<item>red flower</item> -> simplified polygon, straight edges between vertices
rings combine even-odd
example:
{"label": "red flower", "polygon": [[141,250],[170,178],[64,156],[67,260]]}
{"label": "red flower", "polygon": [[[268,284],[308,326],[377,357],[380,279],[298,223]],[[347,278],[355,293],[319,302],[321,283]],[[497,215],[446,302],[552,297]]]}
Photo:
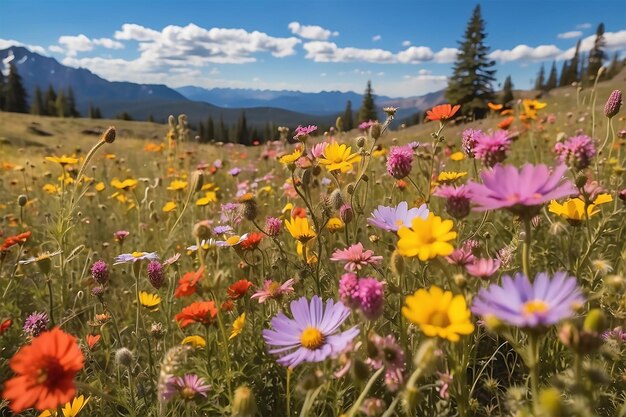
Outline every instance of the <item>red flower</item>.
{"label": "red flower", "polygon": [[245,279],[236,282],[231,285],[227,288],[227,292],[230,299],[236,300],[242,298],[246,294],[248,290],[253,284],[253,283]]}
{"label": "red flower", "polygon": [[76,373],[84,367],[84,357],[74,337],[56,327],[35,338],[30,345],[23,346],[13,357],[8,364],[17,375],[6,382],[3,397],[10,401],[10,408],[16,414],[28,408],[33,407],[40,411],[51,408],[55,408],[70,401],[76,395],[76,389],[73,381]]}
{"label": "red flower", "polygon": [[434,107],[427,112],[427,118],[432,121],[441,120],[447,120],[453,117],[460,108],[460,105],[455,105],[454,107],[449,104],[439,105]]}
{"label": "red flower", "polygon": [[498,125],[499,128],[503,130],[507,130],[510,127],[514,120],[514,116],[510,116],[505,119],[501,121]]}
{"label": "red flower", "polygon": [[252,250],[256,249],[259,245],[264,236],[264,234],[259,232],[250,232],[245,240],[244,240],[240,243],[240,247],[244,250]]}
{"label": "red flower", "polygon": [[306,209],[302,207],[295,207],[292,209],[291,216],[293,218],[299,217],[301,218],[305,218],[307,215]]}
{"label": "red flower", "polygon": [[185,307],[175,316],[175,320],[178,322],[180,327],[183,328],[194,323],[198,323],[206,325],[212,324],[214,322],[217,315],[217,310],[213,301],[197,301]]}
{"label": "red flower", "polygon": [[186,273],[180,280],[174,294],[176,298],[180,298],[186,296],[193,295],[196,291],[196,284],[203,276],[205,269],[203,265],[198,271]]}
{"label": "red flower", "polygon": [[0,323],[0,335],[1,335],[8,330],[11,326],[13,322],[12,323],[12,319],[7,319]]}
{"label": "red flower", "polygon": [[89,334],[88,336],[87,334],[86,340],[89,348],[91,351],[96,344],[97,344],[101,337],[100,335],[94,335]]}
{"label": "red flower", "polygon": [[18,244],[22,244],[26,242],[27,240],[31,235],[31,231],[28,231],[17,235],[6,238],[4,242],[0,248],[0,252],[3,252],[7,250],[11,247]]}

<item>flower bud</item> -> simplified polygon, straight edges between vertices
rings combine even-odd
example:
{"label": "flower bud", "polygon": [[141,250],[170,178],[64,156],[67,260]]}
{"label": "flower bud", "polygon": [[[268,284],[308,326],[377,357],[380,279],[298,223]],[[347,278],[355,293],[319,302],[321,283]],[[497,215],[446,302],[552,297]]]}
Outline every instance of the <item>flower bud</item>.
{"label": "flower bud", "polygon": [[107,129],[102,135],[102,140],[105,142],[110,144],[114,142],[116,138],[116,129],[113,125],[107,128]]}
{"label": "flower bud", "polygon": [[605,116],[610,119],[616,115],[620,110],[622,102],[622,92],[619,90],[614,90],[610,95],[605,105],[604,110]]}
{"label": "flower bud", "polygon": [[334,189],[330,195],[329,200],[332,208],[336,210],[340,209],[343,204],[344,204],[344,200],[343,195],[340,189]]}
{"label": "flower bud", "polygon": [[357,147],[362,148],[365,146],[366,138],[363,136],[358,136],[356,140]]}
{"label": "flower bud", "polygon": [[156,289],[158,289],[162,287],[165,281],[165,277],[161,263],[157,261],[151,261],[147,267],[147,273],[150,284]]}
{"label": "flower bud", "polygon": [[376,122],[370,128],[370,134],[373,139],[376,140],[381,137],[382,131],[382,127],[380,123]]}
{"label": "flower bud", "polygon": [[414,357],[414,363],[416,367],[420,368],[425,375],[430,373],[433,369],[436,362],[438,358],[437,351],[437,346],[435,340],[429,339],[421,344],[417,352]]}
{"label": "flower bud", "polygon": [[583,330],[591,332],[600,333],[604,331],[607,326],[607,322],[606,317],[601,309],[593,308],[587,315],[584,321],[583,326]]}
{"label": "flower bud", "polygon": [[604,278],[604,283],[609,287],[614,290],[620,290],[623,288],[624,284],[624,279],[622,276],[618,275],[609,275]]}
{"label": "flower bud", "polygon": [[461,289],[465,288],[467,281],[464,275],[462,274],[456,274],[453,276],[453,280],[456,285]]}
{"label": "flower bud", "polygon": [[577,188],[583,188],[587,182],[588,179],[587,176],[581,173],[581,174],[578,175],[575,180],[575,184]]}
{"label": "flower bud", "polygon": [[211,235],[211,230],[209,225],[207,221],[200,221],[194,225],[193,230],[192,232],[193,236],[199,239],[208,239]]}
{"label": "flower bud", "polygon": [[405,265],[404,258],[403,256],[399,254],[397,250],[394,250],[394,251],[391,256],[391,261],[390,263],[391,269],[394,275],[399,278],[403,275]]}
{"label": "flower bud", "polygon": [[24,207],[27,203],[28,202],[28,198],[26,195],[22,194],[20,195],[19,195],[17,200],[18,204],[20,207]]}
{"label": "flower bud", "polygon": [[561,394],[556,388],[546,388],[540,392],[538,401],[541,409],[542,409],[547,417],[564,417],[566,416],[564,404],[562,399]]}
{"label": "flower bud", "polygon": [[118,349],[115,354],[115,359],[118,364],[118,365],[122,366],[129,367],[131,366],[134,359],[134,356],[132,352],[128,349],[124,347]]}
{"label": "flower bud", "polygon": [[344,203],[339,209],[339,215],[342,221],[346,224],[348,224],[353,220],[354,216],[354,211],[351,205],[347,203]]}
{"label": "flower bud", "polygon": [[232,408],[232,417],[254,417],[257,412],[257,408],[254,394],[252,390],[246,386],[240,386],[235,390]]}
{"label": "flower bud", "polygon": [[159,322],[154,322],[156,323],[152,323],[150,331],[151,336],[156,340],[161,340],[164,336],[166,332],[167,331],[163,328],[163,324]]}

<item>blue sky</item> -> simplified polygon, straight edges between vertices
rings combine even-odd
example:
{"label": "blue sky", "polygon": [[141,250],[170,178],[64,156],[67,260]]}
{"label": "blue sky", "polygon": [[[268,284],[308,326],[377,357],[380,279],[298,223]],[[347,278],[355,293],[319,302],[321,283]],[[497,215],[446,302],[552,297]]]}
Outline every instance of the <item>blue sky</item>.
{"label": "blue sky", "polygon": [[[123,1],[69,0],[1,0],[0,5],[0,49],[17,42],[55,58],[67,65],[84,67],[109,80],[167,84],[172,87],[187,85],[273,89],[362,91],[369,78],[376,93],[395,96],[413,96],[443,88],[450,73],[455,50],[476,2],[468,1],[312,1],[277,1],[247,0],[193,1],[127,0]],[[571,56],[576,40],[583,39],[583,50],[591,47],[598,22],[606,25],[607,49],[626,53],[626,1],[571,0],[517,1],[480,1],[488,35],[486,41],[497,63],[499,83],[509,74],[517,88],[528,88],[542,62],[560,61]]]}

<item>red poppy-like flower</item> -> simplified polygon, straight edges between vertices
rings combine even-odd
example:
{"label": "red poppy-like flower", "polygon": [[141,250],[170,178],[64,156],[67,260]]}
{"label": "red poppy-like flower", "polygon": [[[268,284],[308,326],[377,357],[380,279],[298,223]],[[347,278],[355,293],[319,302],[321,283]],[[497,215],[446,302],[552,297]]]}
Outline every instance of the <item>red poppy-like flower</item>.
{"label": "red poppy-like flower", "polygon": [[75,376],[84,366],[84,357],[76,341],[75,337],[55,327],[51,331],[45,332],[34,339],[30,345],[23,346],[12,358],[9,363],[10,367],[17,375],[5,383],[3,398],[9,401],[11,410],[16,414],[28,408],[33,407],[40,411],[51,408],[55,408],[70,401],[76,395],[76,389],[73,381]]}
{"label": "red poppy-like flower", "polygon": [[292,209],[291,216],[293,218],[299,217],[301,218],[305,218],[307,215],[306,208],[302,207],[295,207]]}
{"label": "red poppy-like flower", "polygon": [[31,231],[29,231],[13,236],[7,237],[4,241],[4,242],[0,248],[0,252],[3,252],[7,250],[13,246],[18,244],[22,244],[26,242],[27,240],[31,235]]}
{"label": "red poppy-like flower", "polygon": [[198,323],[206,325],[210,325],[214,322],[217,315],[217,310],[213,301],[197,301],[185,307],[175,316],[175,320],[178,322],[180,327],[184,328],[193,323]]}
{"label": "red poppy-like flower", "polygon": [[434,107],[427,112],[427,118],[432,121],[441,120],[447,120],[452,118],[460,108],[460,105],[451,106],[450,104],[439,105]]}
{"label": "red poppy-like flower", "polygon": [[7,319],[0,323],[0,335],[1,335],[8,330],[11,326],[13,322],[12,319]]}
{"label": "red poppy-like flower", "polygon": [[513,116],[509,116],[503,120],[498,124],[498,128],[503,129],[501,130],[506,130],[510,127],[514,120],[514,118]]}
{"label": "red poppy-like flower", "polygon": [[227,288],[228,297],[234,300],[242,298],[246,294],[248,290],[253,284],[253,283],[245,279],[236,282],[231,285]]}
{"label": "red poppy-like flower", "polygon": [[86,336],[86,341],[88,346],[91,351],[96,344],[97,344],[101,337],[100,335],[92,335],[90,334]]}
{"label": "red poppy-like flower", "polygon": [[244,250],[252,250],[256,249],[259,245],[264,236],[264,234],[259,232],[250,232],[245,240],[244,240],[240,243],[240,247]]}
{"label": "red poppy-like flower", "polygon": [[196,284],[203,276],[205,269],[203,265],[198,271],[194,271],[186,273],[180,280],[174,294],[176,298],[180,298],[194,294],[196,291]]}

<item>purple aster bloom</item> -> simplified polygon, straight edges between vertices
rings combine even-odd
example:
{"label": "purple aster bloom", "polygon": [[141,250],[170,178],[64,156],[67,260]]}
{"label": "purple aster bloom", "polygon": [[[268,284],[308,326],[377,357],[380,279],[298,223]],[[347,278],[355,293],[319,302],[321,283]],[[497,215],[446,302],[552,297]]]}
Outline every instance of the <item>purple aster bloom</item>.
{"label": "purple aster bloom", "polygon": [[392,207],[379,205],[370,218],[368,218],[368,223],[383,230],[396,232],[401,226],[410,227],[413,219],[419,217],[425,220],[428,217],[429,211],[426,205],[422,204],[419,208],[414,208],[408,209],[408,202],[400,202],[397,207]]}
{"label": "purple aster bloom", "polygon": [[161,288],[164,284],[165,278],[162,265],[157,261],[151,261],[147,267],[147,273],[149,281],[154,288],[157,289]]}
{"label": "purple aster bloom", "polygon": [[236,167],[229,170],[229,174],[234,177],[238,176],[241,171],[241,169],[237,167]]}
{"label": "purple aster bloom", "polygon": [[406,364],[404,352],[397,342],[393,335],[389,335],[382,337],[374,333],[369,336],[369,357],[367,361],[374,369],[379,369],[384,366],[385,368],[385,383],[390,391],[395,391],[402,383]]}
{"label": "purple aster bloom", "polygon": [[433,194],[433,195],[447,199],[446,204],[446,211],[453,217],[457,219],[461,219],[467,216],[470,211],[470,201],[471,193],[469,189],[465,184],[457,187],[446,185],[438,187]]}
{"label": "purple aster bloom", "polygon": [[358,278],[356,274],[352,273],[346,273],[341,276],[339,283],[339,288],[338,290],[341,301],[347,305],[354,308],[358,308]]}
{"label": "purple aster bloom", "polygon": [[183,400],[192,400],[199,396],[207,397],[207,393],[211,388],[211,386],[206,384],[204,379],[195,374],[186,374],[182,377],[171,376],[166,382],[164,391],[161,393],[161,397],[165,400],[170,400],[178,392]]}
{"label": "purple aster bloom", "polygon": [[32,312],[25,320],[23,326],[23,331],[32,337],[36,337],[48,328],[50,321],[48,316],[46,312]]}
{"label": "purple aster bloom", "polygon": [[494,284],[480,290],[474,301],[471,309],[474,314],[481,316],[494,316],[510,325],[525,328],[548,327],[572,316],[575,308],[579,307],[585,301],[574,277],[568,277],[566,272],[556,272],[551,280],[546,272],[538,273],[533,283],[524,275],[518,272],[513,279],[509,275],[504,275],[501,286]]}
{"label": "purple aster bloom", "polygon": [[410,174],[412,168],[413,158],[413,149],[408,146],[394,146],[390,149],[387,161],[387,173],[397,179],[400,179],[404,178]]}
{"label": "purple aster bloom", "polygon": [[343,303],[327,300],[325,304],[316,294],[310,302],[304,297],[291,302],[290,308],[294,318],[290,319],[281,312],[276,315],[271,321],[272,329],[263,329],[263,336],[267,344],[274,347],[269,352],[280,356],[278,363],[292,368],[303,362],[320,362],[331,356],[340,353],[359,333],[358,327],[353,327],[343,332],[338,332],[338,327],[349,317],[350,311]]}
{"label": "purple aster bloom", "polygon": [[477,137],[484,133],[480,130],[471,129],[467,129],[463,131],[462,136],[461,146],[463,151],[469,158],[475,158],[474,150],[477,141]]}
{"label": "purple aster bloom", "polygon": [[220,168],[223,166],[223,163],[221,159],[218,159],[214,161],[213,165],[214,167],[219,169]]}
{"label": "purple aster bloom", "polygon": [[358,280],[358,290],[357,297],[359,305],[359,309],[368,320],[376,320],[382,314],[384,305],[384,283],[379,281],[374,278],[362,278]]}
{"label": "purple aster bloom", "polygon": [[491,277],[499,269],[500,265],[500,260],[496,259],[486,258],[477,258],[472,263],[465,265],[465,268],[468,273],[474,277],[485,278]]}
{"label": "purple aster bloom", "polygon": [[316,125],[302,126],[300,125],[296,128],[295,135],[293,138],[295,140],[302,140],[310,135],[310,134],[318,129]]}
{"label": "purple aster bloom", "polygon": [[219,235],[233,232],[233,228],[231,226],[227,225],[218,225],[213,228],[213,232],[215,235]]}
{"label": "purple aster bloom", "polygon": [[105,285],[108,281],[109,274],[108,267],[105,261],[101,260],[97,260],[92,266],[91,271],[92,277],[96,283],[101,285]]}
{"label": "purple aster bloom", "polygon": [[482,171],[480,175],[483,181],[483,185],[470,181],[468,185],[471,195],[472,202],[476,204],[473,210],[480,211],[493,210],[505,208],[522,217],[533,217],[538,211],[541,205],[551,200],[577,194],[577,190],[571,181],[563,178],[563,174],[567,171],[567,166],[562,164],[556,167],[551,174],[548,167],[544,164],[534,165],[527,163],[520,170],[512,165],[497,165],[492,169]]}
{"label": "purple aster bloom", "polygon": [[359,124],[358,128],[363,131],[368,130],[371,126],[375,124],[376,122],[372,120],[368,120],[370,121],[365,121]]}
{"label": "purple aster bloom", "polygon": [[602,339],[606,341],[611,339],[615,340],[619,342],[626,343],[626,334],[621,327],[617,327],[611,330],[608,330],[602,333]]}
{"label": "purple aster bloom", "polygon": [[408,146],[413,150],[418,149],[416,148],[420,147],[420,143],[416,141],[412,141],[406,146]]}
{"label": "purple aster bloom", "polygon": [[499,130],[490,135],[481,132],[480,134],[474,136],[475,140],[475,145],[473,151],[475,158],[481,160],[486,166],[491,167],[505,159],[511,143],[507,131]]}
{"label": "purple aster bloom", "polygon": [[554,151],[559,157],[560,162],[581,170],[586,168],[590,165],[591,161],[596,154],[596,148],[593,139],[585,135],[581,135],[568,138],[566,141],[557,143],[554,148]]}
{"label": "purple aster bloom", "polygon": [[159,259],[159,258],[156,252],[148,253],[150,252],[132,252],[134,253],[122,254],[118,255],[115,259],[114,265],[117,265],[125,263],[133,263],[138,261],[145,260],[154,261]]}

